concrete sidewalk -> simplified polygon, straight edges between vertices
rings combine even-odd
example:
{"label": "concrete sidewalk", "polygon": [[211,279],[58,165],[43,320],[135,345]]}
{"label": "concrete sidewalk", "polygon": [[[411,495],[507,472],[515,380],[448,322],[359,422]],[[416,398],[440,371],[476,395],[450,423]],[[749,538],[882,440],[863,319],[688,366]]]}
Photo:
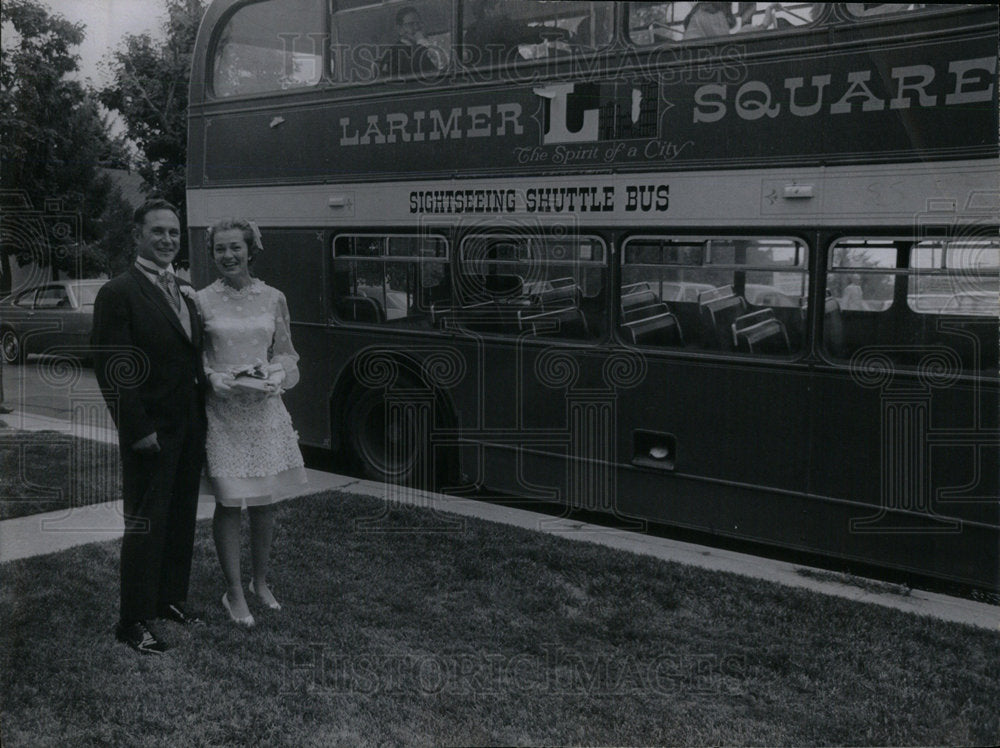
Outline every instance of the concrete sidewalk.
{"label": "concrete sidewalk", "polygon": [[[470,517],[558,535],[567,539],[592,542],[614,548],[716,571],[729,572],[831,595],[984,628],[1000,633],[1000,607],[918,590],[906,592],[885,584],[886,592],[869,591],[851,583],[806,577],[803,572],[829,577],[829,572],[808,569],[794,564],[724,550],[562,519],[488,503],[309,470],[309,484],[301,495],[337,490],[435,510],[452,515],[442,517],[442,522],[454,521],[454,515]],[[123,527],[120,501],[14,519],[0,522],[0,563],[59,551],[78,545],[120,537]],[[116,443],[116,433],[103,429],[86,428],[86,433],[77,433],[68,421],[27,414],[17,413],[0,418],[13,428],[32,430],[48,430]],[[214,497],[205,494],[200,500],[199,519],[208,518],[214,510]]]}
{"label": "concrete sidewalk", "polygon": [[[57,552],[82,544],[118,538],[124,532],[124,519],[121,500],[112,502],[72,508],[0,521],[0,563],[40,555]],[[117,432],[88,425],[79,426],[62,419],[16,411],[0,418],[9,428],[34,431],[53,431],[61,434],[113,444],[117,444]],[[314,470],[306,470],[309,482],[297,495],[305,495],[346,488],[359,481],[355,479]],[[210,518],[214,512],[215,500],[212,494],[203,494],[199,497],[198,520]]]}

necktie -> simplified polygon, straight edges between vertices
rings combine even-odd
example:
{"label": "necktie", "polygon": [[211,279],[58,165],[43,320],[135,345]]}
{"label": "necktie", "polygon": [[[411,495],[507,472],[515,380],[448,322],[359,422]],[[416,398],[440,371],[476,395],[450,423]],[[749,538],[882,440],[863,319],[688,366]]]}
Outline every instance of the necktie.
{"label": "necktie", "polygon": [[175,277],[167,271],[163,271],[158,276],[158,283],[172,303],[175,310],[180,311],[180,298]]}

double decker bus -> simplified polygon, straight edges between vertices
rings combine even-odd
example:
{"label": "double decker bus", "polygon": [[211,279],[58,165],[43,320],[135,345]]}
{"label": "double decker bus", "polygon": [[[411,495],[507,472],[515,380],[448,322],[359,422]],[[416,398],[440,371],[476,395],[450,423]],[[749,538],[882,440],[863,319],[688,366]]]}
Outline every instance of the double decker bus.
{"label": "double decker bus", "polygon": [[483,490],[610,513],[626,523],[648,521],[997,592],[1000,588],[1000,425],[998,421],[998,8],[987,5],[832,3],[645,3],[434,0],[216,0],[199,29],[191,77],[187,211],[193,279],[201,287],[214,276],[203,230],[217,219],[243,215],[260,223],[265,247],[255,271],[287,296],[302,381],[284,396],[303,443],[343,454],[370,477],[463,493]]}

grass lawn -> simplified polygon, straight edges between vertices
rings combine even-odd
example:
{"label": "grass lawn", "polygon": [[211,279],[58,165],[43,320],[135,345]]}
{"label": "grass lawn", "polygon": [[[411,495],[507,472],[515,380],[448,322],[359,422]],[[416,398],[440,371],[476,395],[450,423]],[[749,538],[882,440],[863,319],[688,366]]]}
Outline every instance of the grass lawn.
{"label": "grass lawn", "polygon": [[23,431],[0,427],[0,520],[120,499],[120,466],[117,446],[70,436],[53,431]]}
{"label": "grass lawn", "polygon": [[468,518],[453,532],[426,532],[441,521],[427,510],[393,507],[380,523],[385,532],[358,531],[357,523],[386,507],[381,501],[329,493],[286,503],[279,509],[272,587],[286,608],[276,614],[254,607],[258,628],[245,632],[230,623],[218,602],[223,590],[207,522],[198,528],[190,603],[207,610],[208,626],[191,631],[163,622],[157,628],[175,647],[163,658],[140,657],[112,639],[117,609],[118,541],[10,563],[0,568],[3,741],[6,747],[66,744],[245,745],[816,745],[992,745],[1000,741],[1000,636],[990,632],[720,573],[715,573]]}

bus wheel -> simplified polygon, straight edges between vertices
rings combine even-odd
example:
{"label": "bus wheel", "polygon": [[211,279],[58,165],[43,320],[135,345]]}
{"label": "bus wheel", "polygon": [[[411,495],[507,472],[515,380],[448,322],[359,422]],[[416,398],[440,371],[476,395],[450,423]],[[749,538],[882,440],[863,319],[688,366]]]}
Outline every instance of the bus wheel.
{"label": "bus wheel", "polygon": [[[348,409],[345,428],[353,456],[366,476],[379,481],[412,485],[426,482],[429,488],[433,482],[433,475],[429,465],[429,424],[419,424],[418,408],[398,408],[388,412],[382,390],[365,389],[356,396]],[[422,469],[423,462],[428,462],[428,467]]]}

